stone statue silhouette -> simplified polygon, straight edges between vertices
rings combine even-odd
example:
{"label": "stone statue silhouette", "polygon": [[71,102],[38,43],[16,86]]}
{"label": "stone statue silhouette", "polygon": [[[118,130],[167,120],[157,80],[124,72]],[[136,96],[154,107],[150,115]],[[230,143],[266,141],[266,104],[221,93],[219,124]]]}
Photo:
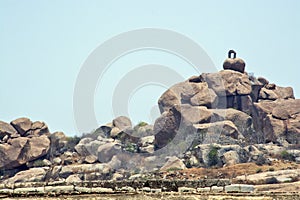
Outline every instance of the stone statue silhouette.
{"label": "stone statue silhouette", "polygon": [[[223,69],[226,70],[232,70],[237,71],[243,73],[244,73],[245,69],[245,65],[246,65],[244,61],[240,58],[236,58],[236,52],[233,50],[229,50],[228,54],[228,58],[224,61],[223,65]],[[233,57],[232,55],[233,53]]]}
{"label": "stone statue silhouette", "polygon": [[231,54],[233,54],[233,59],[237,58],[236,57],[236,52],[233,50],[229,50],[228,54],[228,58],[231,58]]}

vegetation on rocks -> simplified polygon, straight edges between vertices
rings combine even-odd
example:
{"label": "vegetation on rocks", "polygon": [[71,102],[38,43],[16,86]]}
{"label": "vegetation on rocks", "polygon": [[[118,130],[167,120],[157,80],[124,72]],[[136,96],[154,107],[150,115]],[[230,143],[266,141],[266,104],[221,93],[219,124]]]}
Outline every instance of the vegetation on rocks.
{"label": "vegetation on rocks", "polygon": [[295,161],[295,156],[291,153],[288,152],[285,150],[281,152],[280,155],[282,159],[291,161]]}
{"label": "vegetation on rocks", "polygon": [[208,166],[211,166],[209,167],[217,165],[219,162],[218,150],[221,148],[215,146],[211,146],[210,149],[209,153],[208,154]]}

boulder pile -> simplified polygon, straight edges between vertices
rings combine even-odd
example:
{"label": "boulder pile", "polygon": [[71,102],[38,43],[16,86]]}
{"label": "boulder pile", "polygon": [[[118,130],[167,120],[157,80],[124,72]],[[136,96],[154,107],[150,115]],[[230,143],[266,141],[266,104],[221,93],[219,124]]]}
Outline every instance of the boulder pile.
{"label": "boulder pile", "polygon": [[245,72],[245,61],[235,58],[235,52],[229,52],[229,57],[224,63],[224,70],[214,73],[204,73],[198,76],[194,76],[183,82],[175,84],[162,94],[158,101],[161,114],[152,125],[142,122],[134,126],[129,118],[124,116],[117,117],[107,124],[102,125],[92,132],[81,137],[68,137],[62,132],[51,133],[44,122],[33,122],[27,118],[19,118],[9,123],[0,121],[0,177],[3,182],[10,183],[32,181],[62,181],[73,182],[97,180],[110,180],[137,179],[143,177],[143,174],[155,171],[165,171],[183,169],[194,167],[226,166],[240,163],[255,162],[260,165],[272,162],[272,160],[280,158],[300,162],[300,99],[295,99],[292,87],[280,87],[262,77],[257,78]]}
{"label": "boulder pile", "polygon": [[48,138],[49,132],[47,125],[44,123],[39,121],[35,122],[30,121],[30,119],[26,118],[20,118],[13,121],[9,124],[0,120],[0,169],[11,169],[19,167],[29,162],[37,159],[46,155],[50,148],[50,139]]}

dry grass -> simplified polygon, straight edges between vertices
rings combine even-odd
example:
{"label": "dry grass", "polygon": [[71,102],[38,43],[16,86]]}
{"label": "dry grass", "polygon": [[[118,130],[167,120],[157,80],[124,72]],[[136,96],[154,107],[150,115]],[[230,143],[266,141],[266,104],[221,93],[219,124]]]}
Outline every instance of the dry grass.
{"label": "dry grass", "polygon": [[256,185],[255,188],[257,192],[270,192],[277,193],[294,192],[299,192],[300,190],[300,181],[297,182],[289,183],[274,184]]}
{"label": "dry grass", "polygon": [[[257,173],[257,171],[263,172],[268,171],[274,171],[286,169],[295,169],[300,168],[300,164],[297,164],[293,162],[275,161],[270,165],[265,165],[259,166],[254,163],[248,163],[238,164],[230,166],[219,168],[194,168],[177,171],[176,174],[176,178],[187,179],[211,178],[230,178],[228,179],[234,178],[237,176],[244,175],[248,175]],[[165,176],[170,176],[176,172],[167,172],[166,172]]]}

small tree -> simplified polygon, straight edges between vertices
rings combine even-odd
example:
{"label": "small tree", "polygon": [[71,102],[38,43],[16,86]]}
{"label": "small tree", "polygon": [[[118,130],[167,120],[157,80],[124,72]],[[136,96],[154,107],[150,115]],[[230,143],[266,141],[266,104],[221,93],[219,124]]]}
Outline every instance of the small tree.
{"label": "small tree", "polygon": [[218,164],[219,162],[218,150],[221,148],[215,146],[211,146],[210,149],[210,150],[207,156],[208,156],[208,166],[214,166]]}

